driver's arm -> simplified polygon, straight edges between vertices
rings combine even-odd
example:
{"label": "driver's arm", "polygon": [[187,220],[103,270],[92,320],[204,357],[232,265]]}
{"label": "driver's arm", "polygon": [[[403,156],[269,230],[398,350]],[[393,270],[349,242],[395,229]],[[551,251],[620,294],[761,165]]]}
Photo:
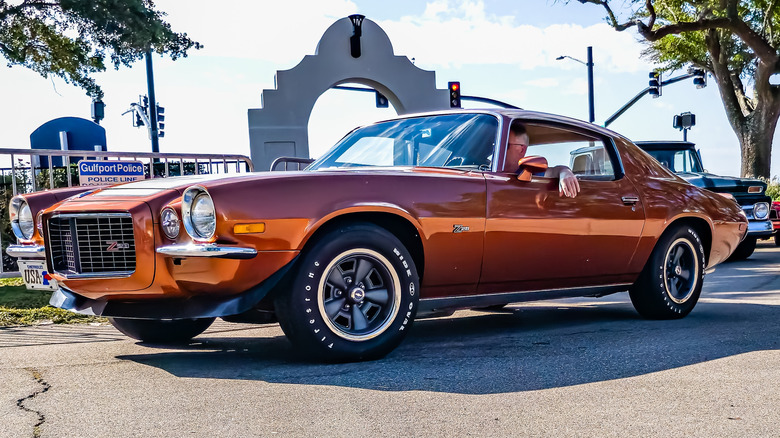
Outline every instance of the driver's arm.
{"label": "driver's arm", "polygon": [[558,178],[559,184],[559,195],[573,198],[576,197],[580,190],[579,182],[569,167],[561,165],[558,166],[550,167],[545,172],[545,177]]}

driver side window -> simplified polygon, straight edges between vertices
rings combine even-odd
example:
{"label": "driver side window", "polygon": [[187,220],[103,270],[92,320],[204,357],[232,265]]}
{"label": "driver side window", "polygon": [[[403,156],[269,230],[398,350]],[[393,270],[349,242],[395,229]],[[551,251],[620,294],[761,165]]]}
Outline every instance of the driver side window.
{"label": "driver side window", "polygon": [[567,166],[579,179],[610,180],[615,179],[615,172],[611,157],[604,143],[600,138],[554,126],[530,123],[525,125],[528,133],[529,144],[526,156],[538,155],[547,158],[549,167],[560,166]]}

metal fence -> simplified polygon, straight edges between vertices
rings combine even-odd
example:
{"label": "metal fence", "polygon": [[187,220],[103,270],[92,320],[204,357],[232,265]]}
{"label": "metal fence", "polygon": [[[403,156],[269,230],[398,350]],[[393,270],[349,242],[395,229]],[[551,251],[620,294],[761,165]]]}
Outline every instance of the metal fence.
{"label": "metal fence", "polygon": [[0,162],[9,162],[8,167],[0,167],[0,217],[3,225],[0,230],[0,248],[2,248],[2,263],[0,263],[0,275],[9,270],[11,264],[15,268],[15,261],[5,254],[5,246],[14,240],[8,221],[8,201],[17,194],[55,188],[79,186],[77,163],[81,159],[113,161],[126,160],[139,161],[143,164],[146,178],[162,178],[171,176],[209,174],[226,174],[250,172],[254,171],[253,163],[248,157],[241,155],[211,154],[193,154],[130,152],[72,151],[36,149],[0,149]]}
{"label": "metal fence", "polygon": [[[0,168],[3,190],[8,183],[9,178],[13,195],[20,193],[20,187],[24,193],[32,191],[77,185],[72,175],[75,170],[76,182],[78,176],[73,159],[114,160],[129,159],[144,162],[147,178],[175,176],[189,174],[203,174],[252,172],[254,168],[251,159],[242,155],[153,153],[141,152],[69,151],[37,149],[0,149],[0,156],[10,156],[10,167]],[[55,182],[58,171],[63,174],[65,184],[59,186]],[[55,158],[65,164],[58,166],[54,165]],[[21,157],[27,156],[28,160],[24,161]]]}

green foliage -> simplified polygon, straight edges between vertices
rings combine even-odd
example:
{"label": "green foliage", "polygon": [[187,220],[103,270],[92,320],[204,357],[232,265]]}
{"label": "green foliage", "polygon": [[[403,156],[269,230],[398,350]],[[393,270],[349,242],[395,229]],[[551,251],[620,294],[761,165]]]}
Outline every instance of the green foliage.
{"label": "green foliage", "polygon": [[46,321],[50,321],[57,324],[87,323],[90,322],[106,322],[107,320],[103,318],[79,314],[49,306],[44,307],[27,309],[7,308],[0,306],[0,326],[32,325]]}
{"label": "green foliage", "polygon": [[[708,30],[679,33],[668,35],[655,42],[650,42],[648,47],[643,54],[663,65],[665,70],[677,70],[689,64],[694,64],[704,68],[712,65],[705,39]],[[663,26],[672,25],[677,23],[696,22],[706,11],[710,11],[712,17],[725,17],[725,11],[719,8],[720,1],[660,0],[653,3],[657,16],[653,30]],[[752,63],[754,56],[748,47],[737,37],[729,31],[720,29],[718,34],[729,70],[742,77],[747,77],[754,73]],[[740,15],[752,28],[760,27],[763,16],[751,13],[752,9],[741,8]],[[756,5],[763,2],[759,0],[750,0],[742,3],[752,3]]]}
{"label": "green foliage", "polygon": [[780,201],[780,181],[776,175],[771,181],[767,181],[768,185],[766,192],[767,196],[771,197],[773,201]]}
{"label": "green foliage", "polygon": [[0,307],[22,309],[33,309],[47,306],[52,293],[51,291],[37,290],[27,290],[21,278],[13,278],[18,284],[0,286]]}
{"label": "green foliage", "polygon": [[[12,277],[8,278],[0,278],[0,287],[15,286],[24,286],[24,282],[22,278],[20,277]],[[2,301],[0,301],[0,304],[2,304]]]}
{"label": "green foliage", "polygon": [[27,325],[39,323],[45,321],[51,321],[55,323],[70,323],[105,322],[105,318],[77,314],[69,311],[48,306],[52,291],[27,290],[21,278],[0,278],[0,326]]}
{"label": "green foliage", "polygon": [[164,13],[155,10],[152,0],[23,0],[14,5],[0,0],[0,53],[7,59],[9,66],[20,65],[31,69],[46,77],[53,75],[84,88],[91,97],[102,97],[102,90],[89,75],[106,69],[104,60],[107,56],[115,68],[130,64],[143,56],[147,49],[168,55],[173,59],[186,55],[190,47],[201,48],[200,44],[190,39],[186,33],[174,33],[169,24],[163,20]]}

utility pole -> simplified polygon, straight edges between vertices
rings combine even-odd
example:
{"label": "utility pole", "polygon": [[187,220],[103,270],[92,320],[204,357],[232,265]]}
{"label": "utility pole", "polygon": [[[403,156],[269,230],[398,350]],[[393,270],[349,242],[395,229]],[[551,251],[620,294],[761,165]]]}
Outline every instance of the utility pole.
{"label": "utility pole", "polygon": [[594,66],[592,50],[592,46],[587,46],[587,59],[588,81],[589,108],[589,122],[592,123],[595,121],[594,94]]}
{"label": "utility pole", "polygon": [[148,114],[150,125],[150,134],[153,153],[159,153],[159,135],[157,115],[157,102],[154,89],[154,84],[152,60],[152,54],[151,49],[148,49],[145,54],[147,79],[149,103],[149,109]]}
{"label": "utility pole", "polygon": [[584,62],[579,59],[566,55],[558,56],[556,60],[570,59],[584,65],[587,67],[588,83],[588,96],[589,118],[589,122],[592,123],[595,121],[594,87],[594,66],[592,50],[592,46],[587,46],[587,62]]}

